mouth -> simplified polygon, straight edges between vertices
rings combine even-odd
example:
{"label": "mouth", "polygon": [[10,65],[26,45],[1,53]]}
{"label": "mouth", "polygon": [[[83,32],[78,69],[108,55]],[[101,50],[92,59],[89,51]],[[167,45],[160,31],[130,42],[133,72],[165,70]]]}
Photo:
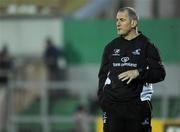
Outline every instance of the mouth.
{"label": "mouth", "polygon": [[121,29],[119,25],[117,25],[117,30],[122,30],[122,27]]}
{"label": "mouth", "polygon": [[117,29],[118,31],[123,30],[121,28],[117,27]]}

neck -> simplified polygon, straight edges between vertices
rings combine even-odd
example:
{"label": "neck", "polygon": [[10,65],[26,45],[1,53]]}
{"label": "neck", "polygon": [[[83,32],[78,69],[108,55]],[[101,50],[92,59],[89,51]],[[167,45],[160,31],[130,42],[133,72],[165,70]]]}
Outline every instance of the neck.
{"label": "neck", "polygon": [[137,30],[133,29],[134,30],[131,30],[128,34],[124,36],[124,39],[129,40],[131,40],[137,37],[139,34]]}

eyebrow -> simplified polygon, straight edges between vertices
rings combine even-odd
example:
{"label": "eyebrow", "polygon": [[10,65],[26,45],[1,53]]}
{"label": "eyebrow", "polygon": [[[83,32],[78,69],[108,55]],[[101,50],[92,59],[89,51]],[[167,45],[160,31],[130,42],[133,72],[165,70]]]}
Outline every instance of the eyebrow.
{"label": "eyebrow", "polygon": [[118,20],[126,20],[126,18],[115,18]]}

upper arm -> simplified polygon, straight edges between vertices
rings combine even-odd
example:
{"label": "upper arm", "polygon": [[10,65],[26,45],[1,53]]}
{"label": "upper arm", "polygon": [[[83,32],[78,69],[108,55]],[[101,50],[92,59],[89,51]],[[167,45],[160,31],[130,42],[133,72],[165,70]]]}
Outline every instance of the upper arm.
{"label": "upper arm", "polygon": [[147,48],[147,60],[149,68],[158,68],[162,66],[162,61],[160,56],[159,51],[157,48],[157,46],[156,48],[154,44],[149,44]]}
{"label": "upper arm", "polygon": [[109,60],[107,47],[107,45],[104,49],[101,61],[101,64],[98,76],[99,76],[99,80],[101,77],[102,75],[103,77],[107,75],[109,69],[108,64],[109,66]]}

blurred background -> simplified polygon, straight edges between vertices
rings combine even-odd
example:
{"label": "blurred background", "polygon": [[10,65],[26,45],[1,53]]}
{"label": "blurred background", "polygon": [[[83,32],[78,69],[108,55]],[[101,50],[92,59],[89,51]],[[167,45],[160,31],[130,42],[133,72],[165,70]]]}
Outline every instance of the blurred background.
{"label": "blurred background", "polygon": [[180,131],[180,53],[180,18],[179,0],[0,0],[0,132],[102,132],[102,126],[101,111],[97,103],[97,99],[96,95],[98,82],[97,76],[104,46],[116,36],[116,14],[118,9],[125,6],[130,6],[135,8],[140,17],[139,29],[152,40],[159,49],[166,68],[167,74],[165,81],[154,85],[154,94],[152,99],[153,107],[153,132],[175,132]]}

